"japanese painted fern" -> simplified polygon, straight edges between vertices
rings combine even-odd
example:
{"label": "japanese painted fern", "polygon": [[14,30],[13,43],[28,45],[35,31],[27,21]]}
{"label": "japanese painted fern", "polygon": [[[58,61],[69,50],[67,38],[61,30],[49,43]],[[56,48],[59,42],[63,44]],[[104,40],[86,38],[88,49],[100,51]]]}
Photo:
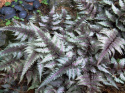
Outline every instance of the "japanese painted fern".
{"label": "japanese painted fern", "polygon": [[[45,93],[49,92],[50,93],[56,92],[57,93],[62,93],[64,92],[69,93],[73,92],[74,93],[81,93],[86,90],[80,85],[87,87],[87,92],[92,93],[100,91],[100,86],[105,85],[109,85],[118,88],[115,82],[116,81],[118,82],[119,77],[114,77],[114,74],[119,74],[117,70],[117,65],[116,61],[112,61],[111,59],[114,55],[116,50],[121,54],[123,54],[124,48],[125,40],[121,37],[116,29],[104,28],[98,25],[94,25],[92,21],[88,19],[88,16],[78,16],[77,20],[72,20],[72,18],[65,9],[62,9],[62,14],[58,14],[54,11],[54,7],[50,12],[49,16],[41,16],[41,20],[37,26],[36,25],[35,17],[31,19],[27,25],[22,24],[17,22],[14,26],[8,26],[0,28],[0,31],[13,31],[16,37],[17,42],[9,44],[4,50],[0,51],[0,58],[2,58],[0,61],[0,70],[5,71],[12,74],[11,78],[17,79],[20,78],[20,83],[26,77],[29,85],[30,81],[33,84],[37,82],[37,85],[39,85],[37,92]],[[124,84],[125,76],[123,73],[120,73],[120,78],[119,82]],[[91,13],[90,17],[94,18],[96,16],[95,13],[96,7]],[[114,67],[115,72],[106,68],[111,68],[111,61]],[[92,8],[94,3],[89,3],[90,8]],[[88,4],[85,0],[80,4]],[[65,81],[64,83],[60,81]],[[84,6],[87,8],[87,5]],[[5,76],[6,78],[9,76]],[[0,79],[3,80],[3,78]],[[79,1],[78,4],[79,6]]]}

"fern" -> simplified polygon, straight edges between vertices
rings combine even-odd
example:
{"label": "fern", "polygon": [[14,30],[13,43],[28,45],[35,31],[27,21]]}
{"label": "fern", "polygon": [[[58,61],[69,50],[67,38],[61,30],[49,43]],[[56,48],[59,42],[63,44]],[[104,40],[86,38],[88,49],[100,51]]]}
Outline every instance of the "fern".
{"label": "fern", "polygon": [[29,38],[34,38],[35,37],[34,34],[35,34],[33,30],[29,28],[31,27],[27,26],[23,25],[25,24],[18,25],[20,24],[16,24],[16,25],[9,27],[11,26],[6,26],[0,29],[0,31],[6,31],[6,30],[15,32],[15,36],[17,36],[17,39],[21,40],[20,39],[22,40],[20,41],[24,41],[28,38],[31,39]]}
{"label": "fern", "polygon": [[[11,72],[13,76],[9,78],[19,79],[20,77],[20,82],[26,77],[28,84],[32,84],[30,88],[36,88],[36,92],[43,92],[41,93],[54,92],[61,93],[67,91],[66,93],[74,92],[73,93],[89,92],[92,93],[96,92],[100,92],[100,86],[106,85],[108,86],[112,86],[118,89],[116,82],[123,84],[125,79],[123,68],[124,68],[124,59],[120,59],[120,63],[117,63],[115,59],[111,59],[115,54],[116,49],[120,54],[124,54],[124,46],[125,42],[120,33],[119,32],[120,30],[123,31],[124,22],[122,22],[120,18],[123,16],[121,12],[123,12],[124,5],[124,1],[121,0],[119,1],[120,9],[113,5],[113,1],[106,0],[101,1],[100,5],[96,5],[97,1],[93,2],[90,0],[87,3],[87,0],[81,0],[77,1],[72,1],[79,5],[75,8],[79,9],[78,14],[78,18],[74,20],[70,14],[63,8],[61,14],[56,13],[55,7],[52,8],[48,15],[43,16],[39,16],[39,20],[38,21],[35,15],[26,25],[17,22],[12,26],[1,27],[0,31],[12,31],[16,37],[16,42],[10,44],[4,49],[0,53],[0,70],[8,72],[6,76],[5,81]],[[120,66],[121,74],[118,70],[118,66]],[[110,7],[110,9],[104,8],[104,6]],[[103,10],[101,13],[98,7],[99,7]],[[114,22],[117,26],[114,29]],[[120,17],[116,21],[113,19]],[[87,90],[83,89],[87,86]],[[122,24],[120,26],[120,21]],[[113,65],[113,68],[110,66]],[[0,78],[1,80],[4,78]]]}
{"label": "fern", "polygon": [[[101,39],[98,41],[100,41],[104,44],[100,45],[100,46],[104,47],[101,49],[103,49],[100,55],[100,57],[98,61],[98,65],[100,63],[104,56],[105,56],[108,52],[111,57],[111,51],[114,56],[115,50],[116,50],[121,54],[123,54],[122,49],[124,49],[124,45],[125,43],[124,39],[123,39],[119,37],[117,37],[118,32],[114,29],[110,31],[111,30],[105,29],[104,29],[100,32],[107,35],[109,37],[102,37],[98,38]],[[107,30],[109,31],[106,31]]]}
{"label": "fern", "polygon": [[[21,58],[21,53],[22,55],[21,51],[25,49],[26,45],[26,43],[24,42],[19,42],[21,43],[16,43],[10,44],[7,48],[0,52],[1,57],[7,55],[5,56],[12,54],[13,54],[13,56],[20,56]],[[19,57],[18,57],[18,58],[19,58]]]}
{"label": "fern", "polygon": [[61,76],[59,75],[62,75],[65,71],[71,67],[72,67],[72,61],[74,61],[76,59],[75,56],[71,59],[67,61],[69,62],[67,62],[60,68],[56,71],[54,72],[55,73],[49,76],[48,77],[39,87],[38,89],[39,89],[46,84],[51,81],[56,79],[56,78]]}
{"label": "fern", "polygon": [[24,66],[21,77],[20,82],[22,80],[24,75],[28,69],[30,66],[31,68],[31,66],[39,57],[36,52],[32,52],[34,53],[31,53],[31,56],[30,54]]}
{"label": "fern", "polygon": [[[80,3],[78,2],[80,1],[75,1],[79,4],[77,6],[79,6],[77,8],[82,12],[79,12],[79,15],[88,16],[88,20],[89,18],[92,19],[96,16],[97,10],[96,0],[95,1],[87,0],[81,0]],[[82,2],[82,3],[81,4],[81,2]]]}
{"label": "fern", "polygon": [[[113,27],[123,32],[120,33],[124,33],[125,29],[124,24],[124,18],[123,20],[124,14],[124,10],[125,4],[124,0],[118,0],[119,7],[118,8],[115,4],[114,6],[114,1],[110,0],[112,1],[108,0],[104,1],[105,0],[101,1],[101,5],[102,4],[106,4],[104,5],[108,7],[109,8],[104,8],[104,6],[102,5],[102,11],[105,11],[100,13],[106,18],[97,23],[105,27],[113,28]],[[99,15],[99,17],[95,19],[100,20],[100,18],[103,18]]]}

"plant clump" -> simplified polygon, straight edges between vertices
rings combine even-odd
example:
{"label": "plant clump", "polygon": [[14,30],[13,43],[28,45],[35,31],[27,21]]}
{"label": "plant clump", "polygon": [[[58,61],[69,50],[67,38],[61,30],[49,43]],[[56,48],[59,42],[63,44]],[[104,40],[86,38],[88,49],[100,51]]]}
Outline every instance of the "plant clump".
{"label": "plant clump", "polygon": [[[53,93],[53,92],[60,93],[72,93],[70,92],[77,93],[94,93],[101,92],[101,87],[105,85],[108,86],[112,86],[119,90],[117,83],[124,84],[125,78],[124,65],[125,67],[125,58],[120,59],[118,60],[114,58],[115,53],[116,51],[123,56],[124,52],[125,39],[120,34],[120,29],[116,26],[111,28],[110,25],[101,23],[99,18],[104,18],[100,17],[100,9],[104,10],[105,3],[110,4],[114,7],[112,1],[103,2],[99,5],[97,5],[98,1],[94,1],[90,0],[88,1],[84,0],[72,1],[77,4],[78,14],[76,19],[72,18],[72,16],[63,8],[61,14],[59,14],[55,11],[55,7],[54,5],[48,15],[40,15],[39,17],[36,15],[32,17],[26,25],[23,24],[15,20],[13,20],[15,24],[13,26],[9,26],[1,27],[0,31],[12,31],[16,37],[16,41],[10,44],[4,49],[0,53],[0,70],[11,74],[11,78],[9,75],[4,78],[0,78],[4,83],[9,79],[11,80],[13,77],[15,81],[16,80],[20,79],[19,84],[23,79],[27,79],[27,84],[31,84],[31,88],[30,86],[29,89],[36,89],[35,93],[48,93],[46,92]],[[119,2],[123,1],[122,5],[125,4],[125,1],[119,0]],[[108,11],[109,18],[111,17]],[[105,20],[110,21],[110,18]],[[37,23],[39,25],[34,25]],[[117,11],[116,14],[118,13],[118,9]]]}

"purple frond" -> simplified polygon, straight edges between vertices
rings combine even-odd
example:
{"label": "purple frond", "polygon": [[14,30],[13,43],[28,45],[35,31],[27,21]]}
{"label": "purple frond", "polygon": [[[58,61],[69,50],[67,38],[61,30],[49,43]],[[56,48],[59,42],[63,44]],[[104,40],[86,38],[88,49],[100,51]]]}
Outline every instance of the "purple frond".
{"label": "purple frond", "polygon": [[35,52],[33,52],[27,59],[26,63],[25,64],[20,78],[20,82],[21,82],[24,76],[24,75],[31,66],[32,65],[33,65],[35,61],[39,58],[38,54]]}
{"label": "purple frond", "polygon": [[60,68],[55,72],[47,77],[39,87],[38,90],[40,90],[40,88],[44,86],[46,84],[52,81],[53,80],[54,80],[63,74],[69,69],[74,66],[73,63],[75,60],[76,62],[76,56],[74,56],[69,60]]}
{"label": "purple frond", "polygon": [[72,30],[75,30],[83,21],[84,19],[85,21],[85,17],[83,17],[80,19],[73,25],[68,29],[67,30],[67,31],[72,32]]}
{"label": "purple frond", "polygon": [[[124,39],[123,39],[119,37],[117,37],[118,32],[114,30],[110,33],[108,31],[107,34],[105,30],[105,34],[109,35],[108,36],[107,38],[102,38],[102,43],[105,44],[101,46],[103,46],[103,49],[101,53],[99,58],[98,63],[99,64],[107,53],[109,53],[111,56],[111,51],[114,56],[115,50],[116,50],[121,54],[123,54],[122,49],[124,49],[124,46],[123,46],[125,43]],[[102,33],[104,33],[103,31]]]}
{"label": "purple frond", "polygon": [[2,55],[8,54],[21,51],[26,47],[26,45],[22,45],[20,46],[16,46],[7,48],[2,51],[1,54]]}
{"label": "purple frond", "polygon": [[19,62],[19,60],[12,59],[8,59],[6,62],[6,60],[0,64],[0,69],[6,68],[7,66],[11,66],[9,65],[16,63],[14,62]]}
{"label": "purple frond", "polygon": [[39,28],[32,24],[32,25],[34,28],[35,30],[36,28],[36,31],[41,39],[43,39],[43,41],[48,47],[51,52],[52,50],[52,52],[54,55],[63,56],[65,55],[64,52],[59,49],[49,38],[45,36],[44,32],[40,31]]}
{"label": "purple frond", "polygon": [[0,31],[10,31],[17,32],[21,33],[30,37],[37,37],[35,35],[35,31],[34,30],[30,28],[28,29],[29,28],[17,27],[11,26],[8,26],[0,28]]}

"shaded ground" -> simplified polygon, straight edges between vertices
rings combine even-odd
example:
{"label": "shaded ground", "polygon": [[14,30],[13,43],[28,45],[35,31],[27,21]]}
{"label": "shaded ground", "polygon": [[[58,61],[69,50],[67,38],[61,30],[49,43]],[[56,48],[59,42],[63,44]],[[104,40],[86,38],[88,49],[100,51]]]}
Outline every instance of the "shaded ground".
{"label": "shaded ground", "polygon": [[[7,2],[11,2],[15,0],[0,0],[0,7],[1,7]],[[43,0],[38,0],[41,2]],[[32,4],[32,3],[31,2],[31,4]]]}

